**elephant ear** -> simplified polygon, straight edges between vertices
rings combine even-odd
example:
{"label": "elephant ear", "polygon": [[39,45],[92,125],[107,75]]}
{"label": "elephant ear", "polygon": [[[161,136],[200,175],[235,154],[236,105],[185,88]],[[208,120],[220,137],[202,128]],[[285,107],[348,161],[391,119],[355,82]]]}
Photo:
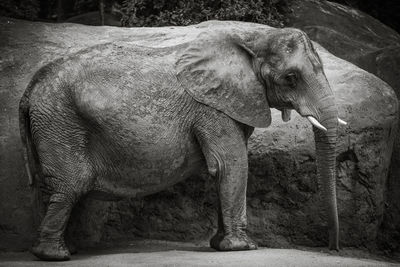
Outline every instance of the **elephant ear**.
{"label": "elephant ear", "polygon": [[177,77],[180,82],[187,92],[197,101],[214,108],[224,113],[233,119],[245,124],[255,127],[268,127],[271,122],[271,117],[270,108],[267,102],[266,94],[264,86],[259,80],[252,67],[255,54],[248,48],[238,36],[232,36],[228,34],[219,32],[211,34],[207,33],[200,34],[194,41],[190,42],[182,53],[178,54],[178,59],[176,63]]}

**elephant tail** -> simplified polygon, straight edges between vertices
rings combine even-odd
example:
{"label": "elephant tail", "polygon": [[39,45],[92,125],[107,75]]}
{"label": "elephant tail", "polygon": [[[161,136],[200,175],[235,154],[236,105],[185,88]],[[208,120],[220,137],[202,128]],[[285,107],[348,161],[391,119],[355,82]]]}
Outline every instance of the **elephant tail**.
{"label": "elephant tail", "polygon": [[38,179],[35,178],[41,176],[39,160],[38,154],[35,147],[32,134],[31,127],[30,111],[31,105],[31,96],[34,89],[45,84],[52,69],[54,64],[51,63],[44,66],[37,71],[32,78],[20,100],[19,105],[19,123],[20,135],[22,143],[23,151],[23,155],[25,164],[25,168],[28,175],[29,181],[29,185],[33,187],[38,184]]}
{"label": "elephant tail", "polygon": [[39,80],[41,80],[34,77],[29,84],[22,97],[19,104],[19,123],[21,142],[22,140],[23,155],[25,167],[29,180],[29,185],[32,189],[33,193],[33,216],[35,224],[38,225],[43,217],[43,213],[44,207],[38,179],[41,175],[38,155],[33,141],[31,129],[30,110],[30,99],[31,93],[36,86]]}
{"label": "elephant tail", "polygon": [[29,185],[34,187],[35,182],[34,178],[37,172],[35,156],[34,150],[35,150],[30,129],[30,123],[29,110],[30,106],[29,104],[30,94],[34,86],[31,82],[28,86],[21,99],[19,105],[19,121],[20,135],[22,143],[24,163],[25,163],[25,167],[29,180]]}

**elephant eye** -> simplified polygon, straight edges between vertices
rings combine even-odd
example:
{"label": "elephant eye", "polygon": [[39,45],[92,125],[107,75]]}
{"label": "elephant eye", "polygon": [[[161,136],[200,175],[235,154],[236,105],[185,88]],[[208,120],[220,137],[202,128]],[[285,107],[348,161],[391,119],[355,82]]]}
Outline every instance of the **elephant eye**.
{"label": "elephant eye", "polygon": [[289,72],[291,73],[286,74],[284,77],[286,83],[291,87],[295,87],[297,84],[297,74],[293,72]]}

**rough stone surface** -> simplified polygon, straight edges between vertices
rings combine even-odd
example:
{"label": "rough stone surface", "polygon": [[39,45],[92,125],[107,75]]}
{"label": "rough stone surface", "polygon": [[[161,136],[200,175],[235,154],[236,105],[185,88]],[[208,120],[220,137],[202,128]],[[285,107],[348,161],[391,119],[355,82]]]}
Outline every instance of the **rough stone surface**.
{"label": "rough stone surface", "polygon": [[[240,35],[250,31],[261,31],[269,26],[247,23],[213,21],[187,27],[135,28],[94,27],[71,24],[56,24],[34,23],[4,18],[0,18],[0,78],[1,82],[0,115],[0,149],[0,248],[10,250],[25,249],[29,246],[35,231],[32,225],[31,199],[23,164],[18,132],[17,115],[18,101],[33,73],[46,63],[92,45],[117,40],[143,45],[163,47],[190,40],[209,27],[219,27],[233,30]],[[326,52],[318,45],[318,51],[323,61],[327,77],[336,96],[340,115],[350,125],[340,129],[338,148],[337,182],[342,245],[374,248],[379,227],[383,214],[388,170],[396,125],[398,105],[395,94],[388,85],[372,75]],[[282,123],[279,112],[273,111],[273,124],[268,129],[257,129],[249,142],[250,168],[247,208],[250,234],[262,245],[272,247],[288,247],[294,244],[314,246],[326,246],[328,237],[316,177],[315,156],[312,129],[308,122],[299,116],[294,115],[290,123]],[[162,192],[140,199],[129,199],[118,202],[104,202],[87,199],[82,201],[74,211],[70,230],[79,246],[91,246],[100,241],[112,242],[139,237],[174,240],[207,240],[215,230],[217,197],[214,180],[203,174],[199,174]]]}
{"label": "rough stone surface", "polygon": [[[302,29],[307,32],[311,39],[321,44],[331,53],[350,62],[367,71],[377,76],[389,84],[395,91],[400,100],[400,34],[368,15],[355,9],[327,1],[306,0],[304,1],[295,1],[294,11],[289,17],[290,25]],[[394,146],[391,167],[387,186],[385,215],[380,230],[380,247],[389,251],[400,251],[400,193],[400,139],[400,130],[398,132]]]}
{"label": "rough stone surface", "polygon": [[358,10],[332,2],[315,0],[295,0],[292,13],[288,15],[288,25],[303,29],[313,39],[317,41],[332,53],[340,57],[348,59],[355,58],[380,49],[399,45],[400,41],[400,37],[398,33],[372,17]]}

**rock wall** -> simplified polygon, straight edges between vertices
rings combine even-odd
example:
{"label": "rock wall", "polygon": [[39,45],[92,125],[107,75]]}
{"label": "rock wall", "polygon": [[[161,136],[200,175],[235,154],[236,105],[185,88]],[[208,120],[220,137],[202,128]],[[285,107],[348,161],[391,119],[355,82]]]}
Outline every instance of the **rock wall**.
{"label": "rock wall", "polygon": [[[158,47],[173,45],[192,39],[200,32],[212,27],[230,29],[241,35],[268,28],[268,26],[248,23],[211,21],[187,27],[141,28],[90,27],[72,24],[56,24],[34,23],[4,18],[0,18],[0,53],[2,57],[0,64],[1,95],[0,123],[1,127],[0,138],[0,248],[10,250],[27,249],[34,235],[33,218],[31,211],[31,198],[23,165],[18,132],[17,113],[18,101],[34,72],[50,61],[95,44],[120,41]],[[397,120],[398,104],[394,93],[388,85],[372,75],[328,53],[321,46],[316,47],[322,59],[327,77],[336,96],[341,117],[349,122],[349,126],[340,129],[338,149],[337,182],[342,245],[374,248],[380,223],[383,215],[388,170]],[[295,115],[290,123],[282,123],[278,112],[273,111],[273,124],[268,129],[257,129],[249,142],[250,170],[248,189],[248,217],[250,234],[262,245],[273,247],[286,247],[294,245],[326,246],[327,240],[326,225],[316,178],[315,156],[312,130],[307,120]],[[206,240],[215,232],[217,198],[214,181],[206,175],[200,174],[159,193],[140,199],[129,199],[118,202],[104,202],[87,199],[82,201],[73,212],[72,221],[69,229],[79,246],[90,246],[102,241],[113,242],[141,237],[148,238],[176,240]]]}
{"label": "rock wall", "polygon": [[[309,35],[311,39],[321,44],[331,53],[350,62],[367,71],[377,76],[389,84],[394,90],[400,100],[400,34],[368,15],[358,10],[331,2],[311,0],[300,1],[296,0],[293,7],[294,11],[289,17],[289,25],[302,29]],[[379,237],[379,245],[381,249],[392,251],[400,251],[400,193],[400,139],[400,129],[397,134],[395,142],[387,188],[384,219],[382,221]]]}

